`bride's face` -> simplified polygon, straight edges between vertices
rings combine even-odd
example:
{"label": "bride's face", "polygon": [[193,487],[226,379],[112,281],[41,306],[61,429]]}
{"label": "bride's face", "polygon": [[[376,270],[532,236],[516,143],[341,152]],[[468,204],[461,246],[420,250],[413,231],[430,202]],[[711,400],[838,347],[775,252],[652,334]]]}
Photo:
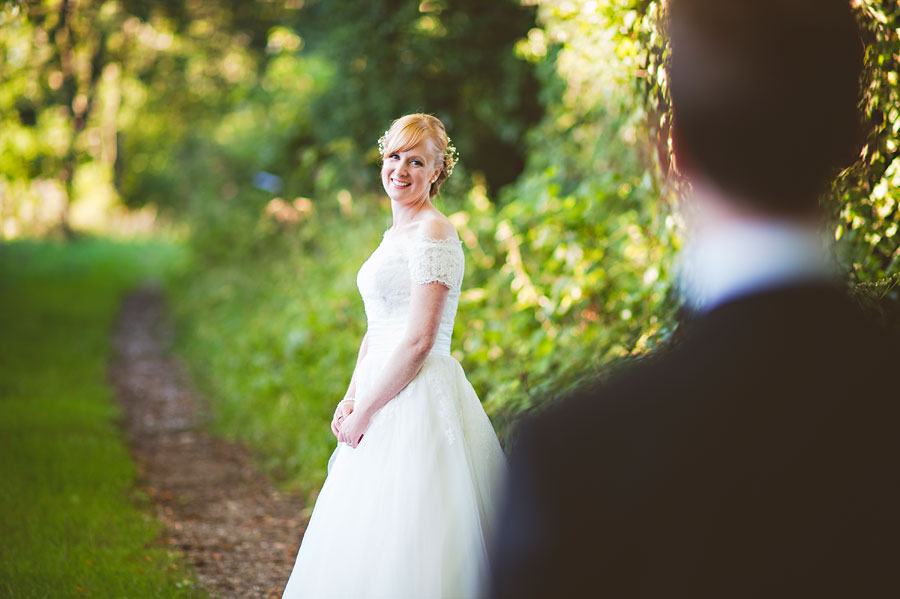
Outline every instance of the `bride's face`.
{"label": "bride's face", "polygon": [[435,164],[434,153],[430,141],[426,139],[407,150],[395,152],[385,157],[381,172],[383,187],[393,201],[403,203],[418,202],[428,198],[431,182],[436,179],[440,170]]}

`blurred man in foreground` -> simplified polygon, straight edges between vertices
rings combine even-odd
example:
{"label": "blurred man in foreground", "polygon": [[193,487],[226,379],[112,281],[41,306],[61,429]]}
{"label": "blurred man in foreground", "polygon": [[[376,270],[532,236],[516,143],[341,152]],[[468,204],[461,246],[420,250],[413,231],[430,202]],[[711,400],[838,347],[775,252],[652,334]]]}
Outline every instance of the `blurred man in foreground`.
{"label": "blurred man in foreground", "polygon": [[860,137],[857,107],[863,48],[848,0],[671,0],[671,87],[675,124],[673,139],[678,167],[692,182],[689,240],[683,256],[682,288],[696,317],[678,347],[654,357],[606,383],[585,389],[523,425],[512,463],[513,470],[495,554],[492,593],[494,598],[563,597],[900,597],[900,503],[898,390],[891,381],[900,361],[898,343],[867,321],[847,298],[828,261],[818,200],[836,170],[857,156]]}

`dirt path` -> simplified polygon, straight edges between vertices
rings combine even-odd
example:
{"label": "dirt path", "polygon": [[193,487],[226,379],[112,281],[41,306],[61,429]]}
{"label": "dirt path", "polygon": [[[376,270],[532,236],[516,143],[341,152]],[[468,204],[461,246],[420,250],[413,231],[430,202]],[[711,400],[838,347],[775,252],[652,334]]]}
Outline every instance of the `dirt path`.
{"label": "dirt path", "polygon": [[269,480],[256,470],[243,447],[216,439],[205,433],[203,404],[192,390],[184,368],[168,352],[173,331],[165,316],[160,292],[142,288],[124,299],[114,336],[115,357],[110,374],[126,413],[126,424],[133,453],[140,473],[140,483],[154,500],[158,517],[166,526],[165,542],[183,551],[195,567],[200,582],[214,598],[279,598],[293,565],[303,526],[300,501],[277,491]]}

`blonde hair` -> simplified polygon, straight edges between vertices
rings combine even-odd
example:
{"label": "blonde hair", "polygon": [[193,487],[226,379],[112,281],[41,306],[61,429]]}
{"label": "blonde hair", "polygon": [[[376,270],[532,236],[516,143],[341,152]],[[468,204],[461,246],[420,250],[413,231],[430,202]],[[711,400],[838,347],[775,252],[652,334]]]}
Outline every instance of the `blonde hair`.
{"label": "blonde hair", "polygon": [[379,148],[381,152],[382,161],[393,153],[408,150],[426,139],[430,140],[435,151],[435,165],[441,165],[441,170],[429,190],[429,198],[434,197],[438,192],[441,185],[450,175],[458,160],[458,156],[455,148],[450,142],[443,124],[439,119],[431,115],[420,113],[416,113],[403,116],[393,121],[390,127],[379,140]]}

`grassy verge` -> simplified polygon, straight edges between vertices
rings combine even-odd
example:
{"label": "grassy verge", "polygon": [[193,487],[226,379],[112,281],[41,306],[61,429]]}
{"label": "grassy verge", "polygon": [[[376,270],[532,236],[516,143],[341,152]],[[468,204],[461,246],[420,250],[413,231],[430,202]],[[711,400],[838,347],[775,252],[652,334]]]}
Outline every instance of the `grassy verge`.
{"label": "grassy verge", "polygon": [[305,244],[299,236],[258,254],[195,263],[171,289],[172,304],[177,318],[180,351],[192,367],[192,373],[213,406],[217,434],[248,443],[265,470],[311,501],[325,478],[327,459],[337,444],[328,426],[335,406],[346,390],[365,329],[365,318],[355,279],[356,271],[381,238],[383,219],[364,222],[350,234],[334,226],[315,244]]}
{"label": "grassy verge", "polygon": [[0,245],[0,486],[0,596],[19,599],[55,597],[164,598],[201,597],[193,578],[173,554],[153,543],[160,527],[148,513],[148,503],[134,488],[135,470],[117,424],[119,413],[105,374],[110,356],[109,335],[122,293],[145,277],[161,274],[177,255],[172,247],[160,244],[126,244],[89,240],[67,245],[27,242]]}

